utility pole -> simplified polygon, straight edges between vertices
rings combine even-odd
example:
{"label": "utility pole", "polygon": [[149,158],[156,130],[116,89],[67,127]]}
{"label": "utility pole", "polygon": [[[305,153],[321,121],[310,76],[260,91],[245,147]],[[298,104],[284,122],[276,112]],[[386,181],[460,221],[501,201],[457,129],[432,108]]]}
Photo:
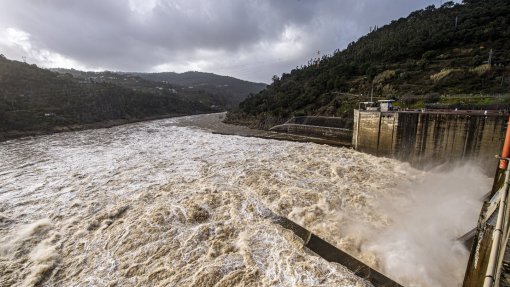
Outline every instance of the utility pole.
{"label": "utility pole", "polygon": [[373,102],[373,80],[372,82],[371,90],[370,97],[370,102]]}
{"label": "utility pole", "polygon": [[26,62],[26,56],[22,56],[22,59],[25,64]]}
{"label": "utility pole", "polygon": [[455,29],[457,29],[458,23],[458,16],[456,16],[455,21]]}
{"label": "utility pole", "polygon": [[320,61],[320,50],[318,50],[317,53],[317,69],[319,67]]}

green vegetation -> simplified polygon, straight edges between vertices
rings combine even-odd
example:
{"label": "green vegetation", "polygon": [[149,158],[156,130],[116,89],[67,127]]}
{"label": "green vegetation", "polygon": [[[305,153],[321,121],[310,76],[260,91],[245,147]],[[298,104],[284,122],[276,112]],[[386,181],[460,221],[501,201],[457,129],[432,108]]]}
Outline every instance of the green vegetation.
{"label": "green vegetation", "polygon": [[194,100],[211,105],[221,106],[222,108],[229,109],[236,106],[250,94],[259,92],[265,88],[268,84],[250,82],[226,76],[222,76],[210,73],[196,72],[175,73],[173,72],[151,73],[138,73],[102,72],[85,72],[72,69],[50,69],[54,71],[65,74],[70,74],[85,81],[96,82],[108,82],[135,90],[148,92],[169,91],[183,95],[189,100]]}
{"label": "green vegetation", "polygon": [[[29,135],[48,133],[66,130],[100,127],[154,118],[224,111],[247,97],[249,93],[256,93],[267,85],[248,82],[232,78],[197,72],[180,74],[171,73],[149,74],[137,74],[106,72],[86,72],[64,69],[45,70],[33,65],[9,60],[0,54],[0,140]],[[157,77],[168,78],[168,74],[178,78],[184,76],[184,80],[162,80]],[[196,83],[194,87],[189,87],[190,83]]]}
{"label": "green vegetation", "polygon": [[213,95],[217,95],[227,99],[237,106],[242,101],[250,94],[259,92],[265,88],[268,84],[250,82],[227,76],[222,76],[211,73],[207,73],[192,71],[191,72],[179,73],[170,72],[156,73],[139,73],[133,74],[142,78],[153,81],[157,81],[185,87],[185,88],[198,89],[202,90]]}
{"label": "green vegetation", "polygon": [[[479,95],[473,97],[475,102],[481,99],[480,95],[496,95],[509,93],[510,81],[510,2],[505,0],[465,0],[463,4],[448,2],[437,8],[432,5],[375,30],[352,43],[343,51],[337,51],[318,60],[310,60],[306,66],[298,67],[280,77],[274,76],[273,83],[261,92],[248,98],[239,105],[239,110],[230,112],[227,118],[229,122],[246,124],[260,128],[265,128],[283,121],[294,115],[319,115],[352,117],[352,109],[358,101],[367,101],[373,90],[374,98],[394,98],[402,100],[399,104],[408,107],[421,107],[435,99],[439,101],[443,98],[451,102],[457,97],[462,102],[470,101],[469,95]],[[494,103],[509,102],[507,97],[492,97]],[[445,95],[468,95],[467,97],[446,96]],[[488,104],[486,97],[479,104]]]}
{"label": "green vegetation", "polygon": [[477,95],[472,94],[470,95],[448,95],[430,94],[425,96],[403,97],[398,101],[393,104],[402,108],[417,109],[425,108],[446,109],[478,109],[482,110],[493,109],[508,109],[510,106],[510,94],[500,95],[485,95],[481,94]]}
{"label": "green vegetation", "polygon": [[153,118],[223,111],[239,101],[229,98],[227,93],[214,93],[208,91],[148,80],[135,75],[106,72],[97,73],[58,69],[59,73],[39,68],[34,65],[9,60],[0,54],[0,140],[21,136],[88,127],[99,127]]}

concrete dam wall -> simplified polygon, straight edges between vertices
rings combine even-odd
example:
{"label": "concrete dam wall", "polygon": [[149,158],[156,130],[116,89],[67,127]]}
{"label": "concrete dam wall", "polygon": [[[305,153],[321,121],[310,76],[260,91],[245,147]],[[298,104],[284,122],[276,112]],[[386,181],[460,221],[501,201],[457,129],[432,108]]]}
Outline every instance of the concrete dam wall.
{"label": "concrete dam wall", "polygon": [[500,153],[509,114],[497,111],[486,112],[482,111],[394,111],[387,112],[360,110],[354,110],[354,120],[332,117],[316,117],[308,116],[292,118],[284,124],[275,126],[270,130],[280,132],[332,140],[352,145],[356,150],[376,155],[396,158],[402,161],[410,162],[414,167],[423,167],[450,162],[473,160],[490,174],[494,171],[496,162],[493,156]]}
{"label": "concrete dam wall", "polygon": [[302,117],[294,117],[282,125],[277,125],[270,129],[272,131],[281,132],[311,137],[315,137],[332,140],[345,143],[345,145],[350,145],[352,138],[352,127],[353,123],[352,120],[332,117],[322,117],[304,116]]}
{"label": "concrete dam wall", "polygon": [[298,117],[294,117],[285,123],[292,124],[296,124],[314,126],[337,128],[352,130],[353,120],[344,118],[336,117],[332,117],[310,116],[302,116]]}
{"label": "concrete dam wall", "polygon": [[491,173],[495,167],[494,155],[499,154],[501,149],[508,117],[506,113],[494,112],[490,113],[461,111],[457,112],[421,112],[415,111],[387,112],[355,110],[352,143],[355,149],[376,155],[392,157],[409,162],[415,166],[422,167],[431,164],[439,164],[449,162],[473,160],[488,172]]}

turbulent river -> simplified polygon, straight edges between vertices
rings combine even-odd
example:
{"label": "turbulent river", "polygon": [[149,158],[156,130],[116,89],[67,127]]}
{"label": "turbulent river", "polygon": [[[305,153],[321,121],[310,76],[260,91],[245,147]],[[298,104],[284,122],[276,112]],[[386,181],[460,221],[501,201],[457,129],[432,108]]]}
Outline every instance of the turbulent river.
{"label": "turbulent river", "polygon": [[193,126],[193,120],[210,121],[221,127],[217,114],[145,122],[103,129],[65,133],[0,142],[0,286],[337,286],[370,286],[369,282],[354,276],[342,266],[328,262],[304,249],[300,240],[290,231],[268,220],[263,214],[268,210],[289,218],[406,286],[457,286],[461,284],[469,253],[465,247],[454,240],[475,225],[481,205],[481,196],[490,189],[490,180],[474,167],[465,166],[447,170],[419,171],[394,160],[375,157],[348,149],[310,143],[302,143],[216,134],[207,129]]}

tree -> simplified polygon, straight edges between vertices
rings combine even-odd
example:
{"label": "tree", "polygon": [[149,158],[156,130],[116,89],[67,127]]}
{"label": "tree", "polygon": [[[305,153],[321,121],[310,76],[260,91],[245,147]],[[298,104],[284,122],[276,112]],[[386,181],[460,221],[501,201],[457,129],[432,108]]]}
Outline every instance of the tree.
{"label": "tree", "polygon": [[435,10],[435,5],[430,5],[426,7],[425,10],[426,11],[431,11]]}
{"label": "tree", "polygon": [[445,2],[441,7],[442,8],[451,8],[455,6],[455,2],[451,1],[447,1],[449,2]]}

